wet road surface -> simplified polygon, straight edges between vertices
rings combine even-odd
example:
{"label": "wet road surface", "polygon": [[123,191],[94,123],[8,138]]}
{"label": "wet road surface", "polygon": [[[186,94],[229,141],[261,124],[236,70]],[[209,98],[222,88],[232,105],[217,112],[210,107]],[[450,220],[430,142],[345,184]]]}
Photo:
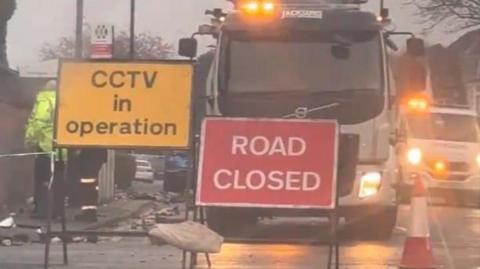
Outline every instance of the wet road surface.
{"label": "wet road surface", "polygon": [[[167,269],[180,268],[181,251],[166,246],[152,247],[146,238],[114,238],[95,244],[82,243],[70,245],[70,266],[61,266],[61,244],[53,245],[52,268],[81,269],[91,268],[140,269]],[[451,269],[480,269],[480,209],[431,206],[429,210],[430,229],[434,254],[440,268]],[[221,255],[212,255],[213,269],[254,269],[259,268],[300,269],[325,268],[329,248],[319,245],[257,244],[233,244],[229,243],[224,245]],[[341,268],[358,269],[396,268],[402,252],[410,210],[409,206],[401,206],[396,229],[393,238],[386,242],[348,241],[341,246]],[[33,269],[42,268],[43,246],[38,244],[17,247],[0,247],[0,269]],[[294,225],[280,221],[267,222],[259,226],[255,234],[269,237],[284,238],[289,234],[308,241],[316,238],[312,232],[318,227],[317,223],[309,221]],[[199,268],[207,268],[204,257],[199,255]]]}

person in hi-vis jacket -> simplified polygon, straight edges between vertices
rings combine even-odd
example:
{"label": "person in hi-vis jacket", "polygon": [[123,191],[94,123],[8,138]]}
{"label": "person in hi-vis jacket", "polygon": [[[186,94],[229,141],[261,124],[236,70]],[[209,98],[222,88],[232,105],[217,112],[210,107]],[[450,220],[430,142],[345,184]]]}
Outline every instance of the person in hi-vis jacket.
{"label": "person in hi-vis jacket", "polygon": [[[33,109],[27,123],[25,137],[25,144],[28,150],[37,153],[41,155],[36,155],[34,169],[34,204],[35,202],[34,216],[41,217],[45,217],[47,204],[47,189],[51,174],[51,155],[53,148],[53,137],[56,99],[56,90],[57,86],[55,80],[51,80],[38,92]],[[59,215],[63,207],[61,199],[62,195],[61,190],[62,183],[58,180],[55,180],[54,189],[54,215]],[[61,152],[57,151],[55,156],[55,176],[63,176],[64,164],[66,157],[66,152]]]}

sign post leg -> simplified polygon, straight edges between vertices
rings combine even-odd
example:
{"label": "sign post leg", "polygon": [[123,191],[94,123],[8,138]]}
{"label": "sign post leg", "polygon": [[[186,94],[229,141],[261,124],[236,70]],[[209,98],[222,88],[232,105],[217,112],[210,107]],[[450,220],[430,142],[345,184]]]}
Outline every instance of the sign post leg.
{"label": "sign post leg", "polygon": [[335,269],[340,269],[340,255],[339,232],[339,222],[338,207],[339,203],[338,190],[338,186],[335,198],[335,208],[331,211],[329,216],[330,224],[330,232],[329,249],[329,253],[327,267],[328,269],[332,269],[333,255],[336,255],[334,260],[335,264]]}
{"label": "sign post leg", "polygon": [[[198,206],[200,217],[200,223],[204,225],[206,224],[205,217],[205,215],[204,208],[200,206],[199,208]],[[209,253],[205,253],[205,257],[207,262],[208,268],[211,268],[212,264],[211,262]]]}
{"label": "sign post leg", "polygon": [[[185,204],[185,216],[184,218],[187,222],[190,218],[189,209],[190,211],[190,202],[192,202],[193,211],[193,220],[195,221],[197,216],[196,211],[194,194],[192,197],[193,182],[194,180],[194,167],[195,155],[194,150],[190,150],[188,156],[189,163],[188,165],[187,180],[184,192]],[[196,253],[190,252],[183,250],[182,255],[182,268],[186,268],[187,258],[188,254],[190,254],[189,267],[191,269],[195,267],[196,261]],[[195,143],[194,146],[195,148]]]}
{"label": "sign post leg", "polygon": [[[45,236],[44,238],[45,242],[44,264],[44,269],[48,269],[49,267],[50,244],[51,238],[51,213],[50,205],[47,205],[47,224]],[[50,190],[48,190],[48,203],[50,204],[50,199],[51,193],[50,195]]]}
{"label": "sign post leg", "polygon": [[337,189],[335,197],[335,206],[334,215],[335,219],[334,226],[335,231],[334,235],[335,249],[336,265],[336,269],[340,269],[340,248],[339,229],[339,213],[338,215],[339,208],[338,210],[339,204],[339,188],[337,183]]}
{"label": "sign post leg", "polygon": [[[332,264],[334,261],[335,265],[335,269],[339,269],[340,263],[340,259],[339,257],[340,253],[340,249],[338,235],[338,218],[337,209],[334,209],[330,214],[330,230],[329,251],[328,260],[327,264],[327,268],[330,269],[332,268]],[[333,259],[334,254],[335,258]]]}
{"label": "sign post leg", "polygon": [[48,269],[49,267],[50,246],[51,242],[51,230],[52,214],[53,198],[52,191],[55,178],[54,176],[55,170],[55,155],[53,151],[51,155],[50,153],[50,180],[48,185],[47,196],[47,224],[45,238],[44,237],[45,242],[44,265],[44,269]]}
{"label": "sign post leg", "polygon": [[[196,157],[196,149],[195,151],[196,145],[194,137],[193,140],[193,146],[188,155],[189,162],[188,177],[185,192],[186,221],[189,219],[189,207],[191,206],[193,210],[193,221],[197,221],[197,209],[195,205],[195,194],[194,187],[195,173],[196,165],[195,167]],[[197,262],[197,253],[193,252],[190,252],[190,263],[189,268],[192,269],[196,266]]]}
{"label": "sign post leg", "polygon": [[[63,236],[62,240],[63,244],[63,261],[64,265],[68,265],[68,238],[66,238],[67,234],[66,227],[66,220],[65,213],[62,213],[62,232]],[[62,209],[65,210],[65,208]]]}
{"label": "sign post leg", "polygon": [[337,210],[339,209],[335,209],[334,212],[334,222],[332,226],[333,226],[334,231],[333,236],[334,236],[333,240],[335,249],[335,268],[338,269],[340,268],[340,250],[338,234],[338,224],[339,220]]}
{"label": "sign post leg", "polygon": [[327,269],[331,269],[332,264],[332,260],[334,249],[334,240],[333,235],[334,233],[333,228],[334,230],[333,219],[334,218],[333,213],[330,213],[329,218],[329,229],[330,227],[329,236],[329,250],[327,264]]}
{"label": "sign post leg", "polygon": [[63,261],[64,265],[68,265],[68,240],[67,236],[66,219],[66,211],[65,204],[66,196],[68,169],[68,162],[64,161],[64,157],[68,158],[68,153],[67,152],[67,156],[63,156],[62,151],[63,150],[60,150],[59,155],[59,162],[64,164],[63,165],[63,171],[62,171],[60,188],[61,194],[61,212],[62,232],[63,236],[62,240],[63,248]]}
{"label": "sign post leg", "polygon": [[[189,191],[191,183],[190,180],[190,173],[189,171],[187,178],[187,182],[186,187],[184,191],[185,207],[185,214],[184,218],[186,222],[187,221],[189,220],[189,200],[188,202],[189,196]],[[185,250],[183,250],[182,253],[182,269],[188,268],[186,266],[187,262],[188,252]]]}
{"label": "sign post leg", "polygon": [[44,238],[45,242],[44,264],[44,269],[48,269],[49,267],[50,244],[51,242],[51,205],[50,201],[51,193],[50,195],[51,190],[49,188],[47,197],[48,195],[47,218],[47,224],[45,236]]}

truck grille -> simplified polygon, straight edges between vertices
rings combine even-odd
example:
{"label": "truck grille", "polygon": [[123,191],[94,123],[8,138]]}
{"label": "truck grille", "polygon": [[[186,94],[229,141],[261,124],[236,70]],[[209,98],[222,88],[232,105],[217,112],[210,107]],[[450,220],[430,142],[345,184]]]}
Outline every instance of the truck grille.
{"label": "truck grille", "polygon": [[[469,163],[465,162],[449,162],[445,164],[449,172],[462,173],[469,173],[471,169],[471,167]],[[430,171],[434,171],[435,169],[435,161],[430,161],[426,163]]]}
{"label": "truck grille", "polygon": [[449,174],[444,176],[440,176],[431,172],[427,173],[434,179],[440,181],[455,181],[459,182],[467,180],[470,175],[466,174]]}
{"label": "truck grille", "polygon": [[450,171],[457,172],[469,172],[470,170],[470,166],[468,163],[464,162],[450,162],[448,165]]}
{"label": "truck grille", "polygon": [[435,162],[433,161],[427,163],[430,176],[437,180],[444,181],[456,181],[458,182],[467,180],[470,175],[471,169],[471,165],[466,162],[450,162],[446,163],[446,169],[447,169],[445,174],[439,174],[435,172]]}
{"label": "truck grille", "polygon": [[450,175],[447,177],[447,181],[465,181],[468,177],[468,175]]}

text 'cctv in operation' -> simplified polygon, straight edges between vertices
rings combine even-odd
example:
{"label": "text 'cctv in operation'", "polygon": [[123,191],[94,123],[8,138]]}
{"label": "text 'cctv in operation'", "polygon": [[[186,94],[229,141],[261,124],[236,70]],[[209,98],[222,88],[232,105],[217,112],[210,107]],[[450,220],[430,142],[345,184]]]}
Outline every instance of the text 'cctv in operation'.
{"label": "text 'cctv in operation'", "polygon": [[[120,70],[109,72],[102,70],[97,70],[91,74],[91,86],[99,90],[114,90],[111,107],[113,112],[124,113],[131,113],[134,109],[134,103],[132,99],[123,97],[117,92],[121,89],[125,89],[136,90],[140,89],[149,90],[156,90],[154,89],[158,75],[158,71]],[[119,135],[123,136],[128,135],[171,135],[175,136],[177,133],[177,124],[172,122],[152,122],[147,118],[137,118],[130,121],[124,121],[120,122],[114,121],[99,121],[95,122],[86,120],[84,121],[70,121],[66,123],[65,129],[68,133],[77,135],[81,137],[92,134],[99,135]]]}

